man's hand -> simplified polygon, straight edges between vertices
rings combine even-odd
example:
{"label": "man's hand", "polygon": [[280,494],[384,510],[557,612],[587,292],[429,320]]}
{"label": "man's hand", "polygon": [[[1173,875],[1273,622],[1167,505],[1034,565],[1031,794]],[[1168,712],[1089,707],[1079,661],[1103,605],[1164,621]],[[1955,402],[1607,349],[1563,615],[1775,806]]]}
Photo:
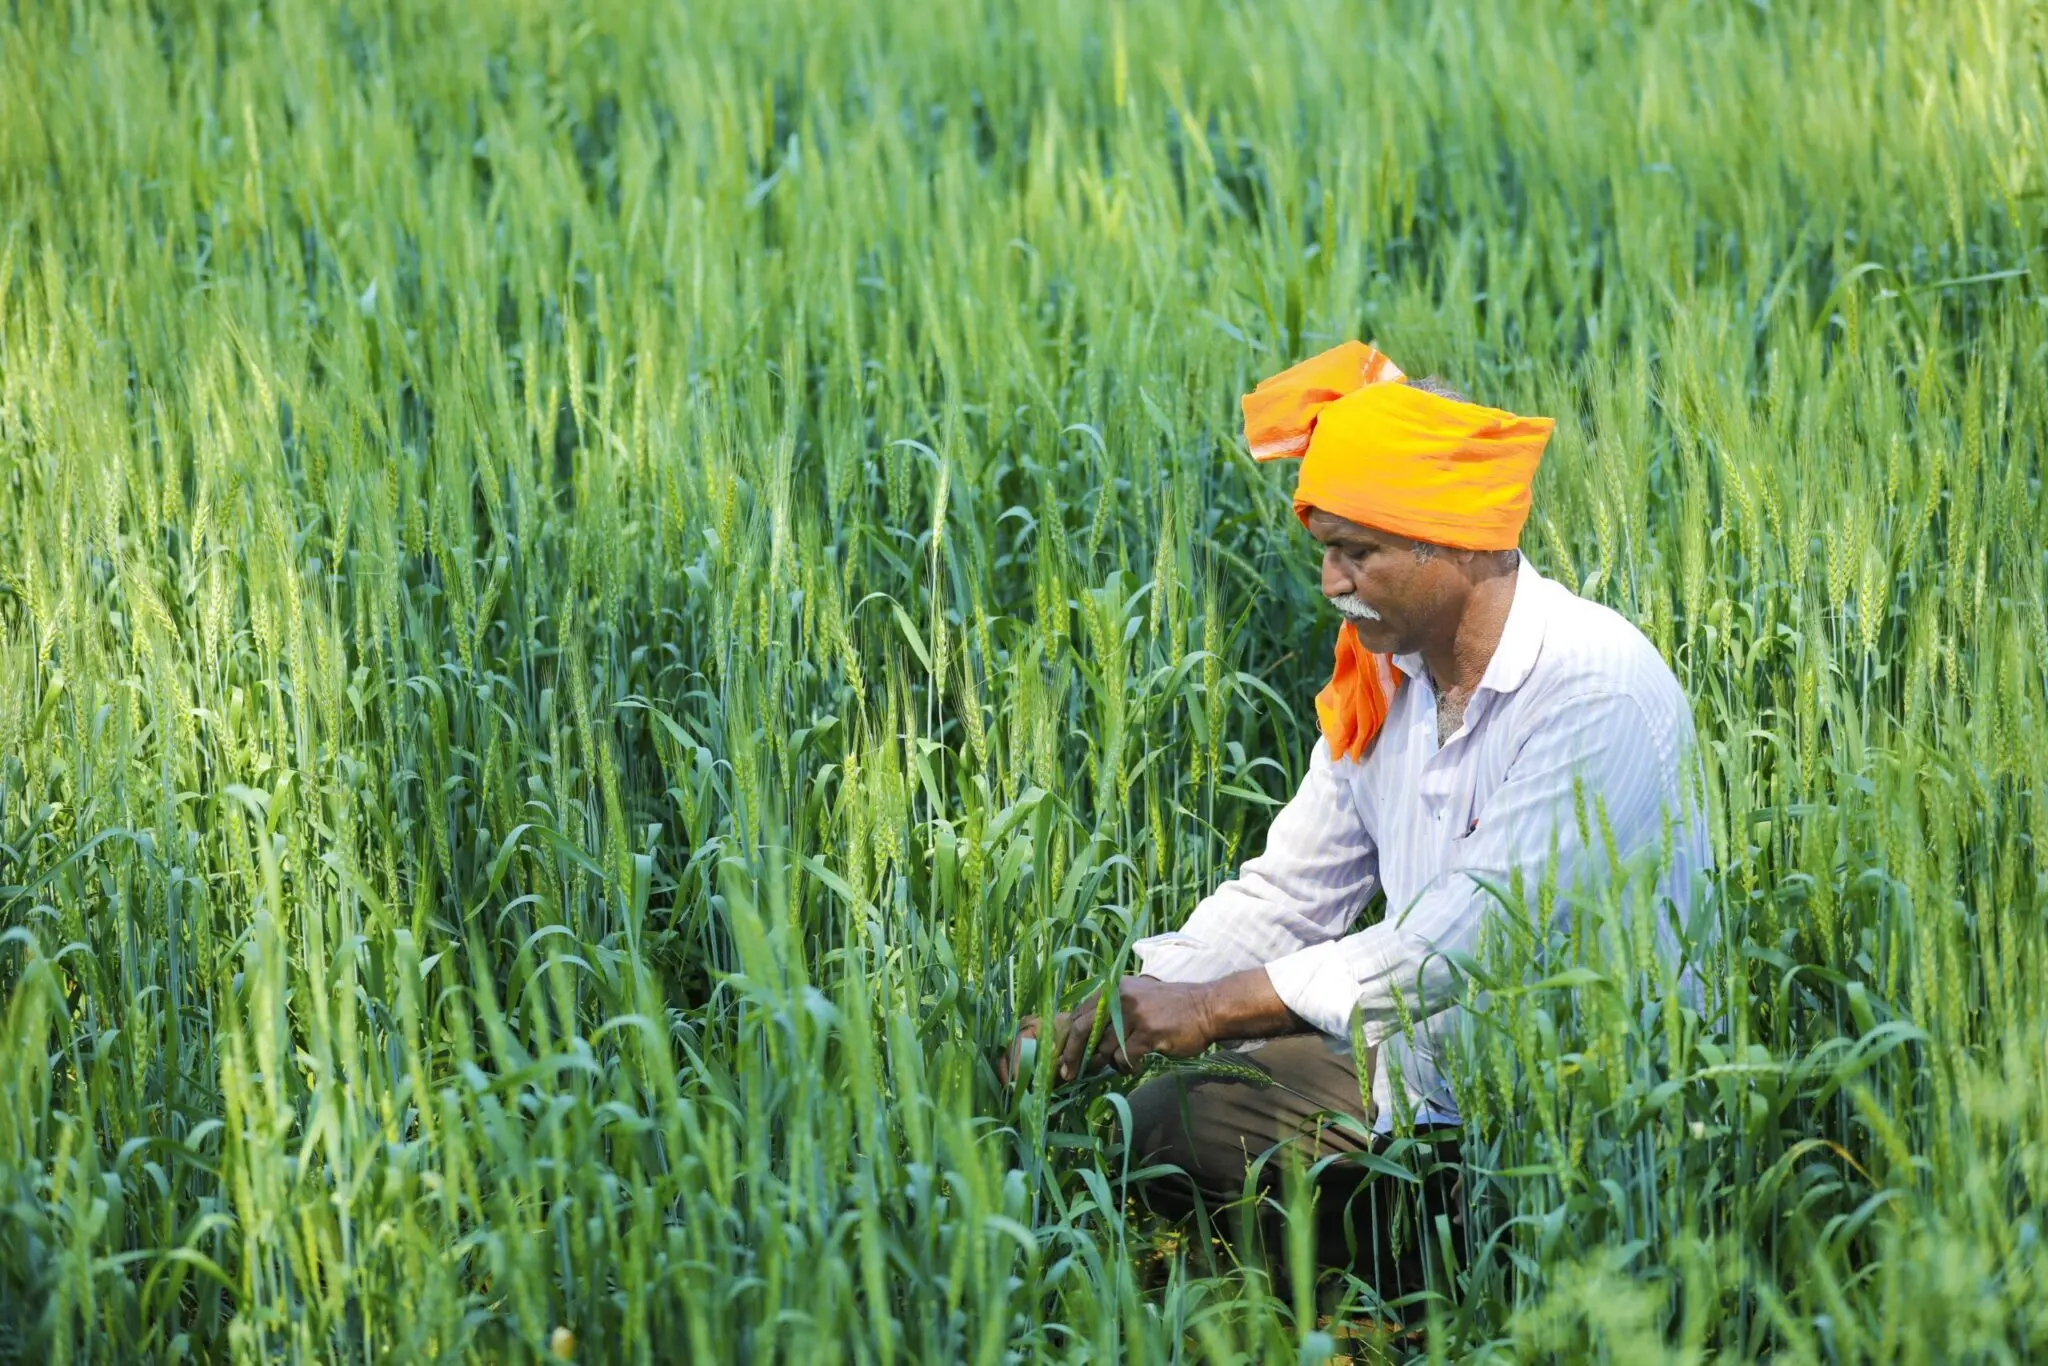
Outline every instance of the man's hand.
{"label": "man's hand", "polygon": [[[1261,1037],[1297,1031],[1309,1027],[1278,999],[1263,968],[1255,968],[1208,983],[1170,983],[1148,976],[1127,976],[1117,984],[1124,1036],[1119,1040],[1113,1017],[1106,1019],[1093,1055],[1085,1056],[1101,996],[1094,992],[1073,1009],[1053,1017],[1050,1045],[1059,1050],[1058,1075],[1065,1082],[1098,1065],[1132,1072],[1153,1052],[1175,1057],[1192,1057],[1220,1039]],[[1006,1085],[1029,1070],[1022,1057],[1025,1040],[1043,1041],[1040,1020],[1027,1016],[1010,1048],[996,1063],[997,1078]]]}
{"label": "man's hand", "polygon": [[[1148,1054],[1156,1052],[1181,1057],[1197,1055],[1213,1041],[1208,1031],[1207,984],[1169,983],[1147,976],[1127,976],[1118,985],[1124,1037],[1119,1041],[1113,1017],[1106,1019],[1093,1056],[1083,1058],[1089,1037],[1093,1030],[1102,993],[1093,993],[1073,1009],[1055,1016],[1051,1045],[1059,1050],[1058,1075],[1062,1081],[1073,1079],[1095,1065],[1133,1071]],[[1041,1021],[1027,1017],[1010,1049],[997,1063],[997,1076],[1006,1084],[1022,1072],[1022,1046],[1026,1039],[1041,1039]]]}
{"label": "man's hand", "polygon": [[1159,1053],[1174,1057],[1192,1057],[1213,1043],[1208,1008],[1209,985],[1205,983],[1169,983],[1147,976],[1127,976],[1117,985],[1124,1038],[1118,1039],[1115,1016],[1106,1017],[1093,1056],[1084,1056],[1100,1002],[1100,992],[1088,997],[1066,1019],[1067,1027],[1060,1041],[1059,1077],[1068,1081],[1095,1067],[1105,1066],[1128,1072],[1135,1071],[1149,1054]]}

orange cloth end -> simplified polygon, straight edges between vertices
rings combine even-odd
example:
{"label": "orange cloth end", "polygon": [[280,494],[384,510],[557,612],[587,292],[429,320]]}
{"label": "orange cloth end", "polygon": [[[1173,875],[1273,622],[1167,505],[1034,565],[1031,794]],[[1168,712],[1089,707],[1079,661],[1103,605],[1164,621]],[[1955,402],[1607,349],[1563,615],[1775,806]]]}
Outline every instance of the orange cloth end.
{"label": "orange cloth end", "polygon": [[1269,460],[1301,455],[1308,447],[1319,413],[1329,404],[1365,386],[1403,379],[1402,371],[1373,347],[1350,340],[1271,376],[1242,398],[1245,439],[1255,460]]}
{"label": "orange cloth end", "polygon": [[1347,622],[1338,633],[1332,678],[1316,697],[1317,716],[1333,759],[1361,759],[1383,727],[1397,681],[1385,657],[1364,649],[1354,626]]}

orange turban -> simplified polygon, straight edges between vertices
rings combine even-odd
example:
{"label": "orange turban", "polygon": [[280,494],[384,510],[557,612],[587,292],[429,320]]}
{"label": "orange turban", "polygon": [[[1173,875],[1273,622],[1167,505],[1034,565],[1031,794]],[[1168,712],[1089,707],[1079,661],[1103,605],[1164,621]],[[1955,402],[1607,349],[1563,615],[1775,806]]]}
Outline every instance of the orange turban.
{"label": "orange turban", "polygon": [[[1515,548],[1530,509],[1532,478],[1555,423],[1447,398],[1404,384],[1400,368],[1372,347],[1350,340],[1272,376],[1242,398],[1246,440],[1255,459],[1302,458],[1293,507],[1305,523],[1312,508],[1409,538],[1455,548],[1499,550]],[[1396,678],[1386,660],[1365,650],[1348,624],[1340,632],[1332,681],[1317,698],[1318,716],[1334,757],[1358,758],[1382,726]]]}

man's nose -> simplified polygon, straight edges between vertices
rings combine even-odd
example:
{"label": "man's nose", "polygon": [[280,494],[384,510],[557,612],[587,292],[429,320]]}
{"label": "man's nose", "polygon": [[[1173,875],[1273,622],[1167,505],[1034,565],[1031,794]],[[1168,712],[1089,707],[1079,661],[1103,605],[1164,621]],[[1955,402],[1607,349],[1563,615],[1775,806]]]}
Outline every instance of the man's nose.
{"label": "man's nose", "polygon": [[1325,597],[1333,597],[1353,592],[1355,586],[1348,571],[1343,565],[1340,557],[1327,550],[1322,559],[1321,588]]}

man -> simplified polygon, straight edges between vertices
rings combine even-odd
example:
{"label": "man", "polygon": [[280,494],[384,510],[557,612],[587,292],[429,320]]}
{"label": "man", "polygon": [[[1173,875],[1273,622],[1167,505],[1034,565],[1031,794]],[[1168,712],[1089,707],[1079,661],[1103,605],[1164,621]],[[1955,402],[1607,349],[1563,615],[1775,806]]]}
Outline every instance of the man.
{"label": "man", "polygon": [[[1272,825],[1265,850],[1196,907],[1181,930],[1137,942],[1143,972],[1118,984],[1121,1026],[1095,1029],[1098,1000],[1092,996],[1049,1030],[1063,1080],[1095,1064],[1133,1070],[1151,1052],[1184,1058],[1233,1042],[1231,1075],[1171,1070],[1130,1093],[1135,1166],[1166,1162],[1180,1174],[1148,1184],[1153,1205],[1174,1213],[1218,1205],[1277,1188],[1277,1162],[1255,1163],[1272,1145],[1305,1134],[1309,1158],[1388,1147],[1397,1121],[1451,1158],[1459,1111],[1438,1066],[1457,1019],[1454,952],[1473,952],[1498,889],[1555,879],[1561,907],[1610,876],[1603,815],[1617,854],[1661,856],[1657,904],[1680,908],[1711,857],[1693,769],[1691,712],[1669,667],[1627,620],[1541,576],[1516,551],[1537,464],[1554,424],[1476,405],[1434,382],[1412,382],[1373,348],[1351,341],[1270,378],[1244,399],[1247,441],[1255,458],[1301,458],[1294,510],[1322,549],[1322,591],[1342,616],[1332,679],[1316,700],[1322,734],[1301,787]],[[1317,1180],[1321,1260],[1350,1263],[1389,1296],[1421,1287],[1415,1238],[1390,1246],[1383,1220],[1350,1206],[1371,1165],[1339,1157]],[[1427,1230],[1456,1191],[1442,1178],[1422,1184]],[[1384,918],[1350,934],[1350,922],[1377,892],[1385,892]],[[1659,947],[1675,949],[1668,915],[1659,915]],[[1016,1047],[1039,1030],[1027,1019]],[[1353,1058],[1354,1022],[1365,1051]]]}

